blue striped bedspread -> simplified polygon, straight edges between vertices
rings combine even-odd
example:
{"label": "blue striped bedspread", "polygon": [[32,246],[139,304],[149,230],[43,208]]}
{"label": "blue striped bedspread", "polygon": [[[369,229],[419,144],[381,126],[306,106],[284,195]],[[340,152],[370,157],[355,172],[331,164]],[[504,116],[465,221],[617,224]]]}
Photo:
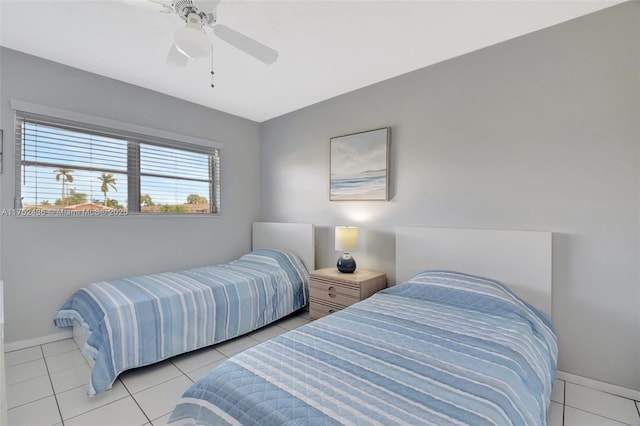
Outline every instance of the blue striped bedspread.
{"label": "blue striped bedspread", "polygon": [[226,264],[107,281],[90,284],[77,291],[64,305],[54,318],[54,324],[59,327],[71,327],[76,320],[90,335],[82,352],[95,360],[88,391],[91,396],[109,388],[122,371],[150,364],[183,353],[211,345],[249,332],[285,316],[305,306],[308,301],[308,273],[299,257],[283,251],[262,249],[254,251]]}
{"label": "blue striped bedspread", "polygon": [[554,330],[547,316],[522,301],[500,283],[479,277],[444,271],[428,271],[417,275],[407,282],[384,290],[348,308],[265,342],[231,358],[194,383],[184,394],[172,413],[170,424],[222,425],[337,425],[404,424],[437,425],[546,425],[546,417],[556,370],[557,342]]}

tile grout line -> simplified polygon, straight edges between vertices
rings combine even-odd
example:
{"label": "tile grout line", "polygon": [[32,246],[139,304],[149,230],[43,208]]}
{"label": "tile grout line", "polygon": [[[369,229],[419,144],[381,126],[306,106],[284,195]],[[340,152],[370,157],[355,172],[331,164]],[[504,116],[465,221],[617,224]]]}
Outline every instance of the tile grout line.
{"label": "tile grout line", "polygon": [[95,407],[87,411],[78,414],[68,418],[69,419],[63,419],[63,424],[67,421],[74,419],[89,413],[98,409],[103,408],[109,405],[127,398],[127,396],[123,397],[110,402],[107,404],[101,406]]}
{"label": "tile grout line", "polygon": [[565,421],[566,395],[567,390],[566,381],[563,381],[563,395],[562,414],[562,426],[564,426]]}
{"label": "tile grout line", "polygon": [[[35,377],[14,383],[17,384],[32,380],[38,379],[42,377],[47,377],[51,386],[52,391],[52,395],[45,396],[41,398],[34,399],[7,409],[7,411],[13,409],[21,407],[47,398],[53,396],[62,421],[62,416],[58,401],[57,394],[63,392],[57,392],[54,387],[51,375],[55,374],[75,368],[76,366],[71,367],[60,370],[53,373],[50,370],[46,358],[67,354],[74,351],[79,348],[63,351],[55,354],[45,355],[43,345],[36,345],[28,348],[21,349],[14,351],[5,352],[5,354],[36,348],[39,350],[41,357],[31,360],[17,363],[8,367],[13,367],[41,360],[45,367],[46,373],[40,376]],[[65,392],[81,386],[76,386],[76,387],[62,391]]]}
{"label": "tile grout line", "polygon": [[142,408],[131,392],[128,388],[123,380],[120,380],[120,381],[131,398],[138,407],[143,414],[147,420],[148,425],[153,423],[147,414]]}
{"label": "tile grout line", "polygon": [[[99,407],[96,407],[84,412],[64,420],[57,398],[58,393],[56,392],[52,382],[51,375],[48,369],[48,366],[46,362],[46,356],[44,356],[44,350],[42,350],[44,359],[45,359],[45,364],[54,394],[55,401],[59,412],[62,425],[67,421],[78,417],[103,407],[110,404],[121,400],[127,397],[126,396],[122,398],[114,400],[108,404],[103,405]],[[73,350],[63,352],[49,356],[56,356],[69,353],[74,351],[77,349],[71,349]],[[89,385],[81,385],[61,392],[60,393],[66,392],[82,387]],[[54,374],[71,369],[76,367],[72,367],[55,372]],[[86,360],[83,355],[84,363],[89,364]]]}
{"label": "tile grout line", "polygon": [[[19,380],[13,383],[7,383],[6,386],[8,387],[20,384],[29,381],[37,379],[44,377],[48,375],[48,370],[45,374],[41,374],[41,375],[28,378]],[[14,367],[32,362],[40,361],[40,359],[30,361],[20,364],[13,365],[9,367],[5,368],[5,371],[9,369]],[[42,360],[44,364],[44,359],[42,359]],[[45,370],[46,368],[46,363],[45,365]],[[20,404],[23,405],[25,404]]]}
{"label": "tile grout line", "polygon": [[[31,362],[37,361],[40,359],[44,359],[44,354],[42,358],[40,358],[18,362],[14,364],[8,366],[5,361],[5,364],[5,369],[10,368],[21,365]],[[32,349],[37,347],[39,348],[41,353],[42,353],[42,349],[37,346],[33,346],[31,347],[13,351],[6,352],[4,353],[6,362],[6,356],[9,354],[23,350]]]}
{"label": "tile grout line", "polygon": [[[62,424],[64,426],[66,420],[71,420],[69,419],[73,418],[78,416],[74,416],[70,418],[65,420],[61,412],[60,406],[59,406],[57,397],[58,393],[52,383],[52,388],[53,388],[55,400],[59,411]],[[74,341],[74,346],[77,348],[56,354],[50,356],[55,356],[63,354],[67,354],[75,350],[79,350],[83,359],[87,365],[89,364],[85,357],[80,349]],[[61,392],[62,393],[85,386],[86,385],[81,385]],[[71,368],[64,369],[54,373],[54,374],[71,369],[76,367],[69,367]],[[43,355],[45,358],[45,365],[47,356],[44,356],[44,348],[43,350]],[[51,374],[49,373],[50,380],[52,382],[51,378]],[[48,365],[47,368],[48,370]]]}
{"label": "tile grout line", "polygon": [[[152,421],[148,415],[139,404],[134,395],[127,387],[123,380],[118,379],[122,384],[127,392],[129,397],[131,397],[134,402],[142,412],[148,422],[152,424]],[[68,420],[75,418],[88,413],[97,409],[121,400],[126,398],[127,396],[116,400],[109,403],[99,407],[96,407],[92,409],[69,418]],[[153,388],[180,377],[178,376],[173,378],[165,380],[152,386],[142,389],[136,392],[136,394]],[[195,383],[188,375],[188,374],[181,369],[169,359],[167,361],[171,363],[180,373],[183,376],[192,383]],[[223,354],[219,353],[223,356],[223,360],[230,358]],[[60,413],[60,417],[62,418],[59,405],[58,404],[58,409]],[[83,385],[72,388],[75,389],[86,385]],[[64,353],[72,352],[73,351],[68,351]],[[49,378],[51,382],[50,373]],[[56,398],[56,404],[57,402],[57,396]],[[54,390],[54,395],[56,395],[55,392]],[[53,389],[53,383],[52,386]]]}
{"label": "tile grout line", "polygon": [[174,357],[168,359],[169,363],[172,365],[179,371],[184,375],[190,380],[193,382],[189,376],[188,377],[187,372],[183,371],[179,366],[175,364],[172,360]]}
{"label": "tile grout line", "polygon": [[[155,384],[148,387],[146,387],[135,392],[136,393],[132,393],[127,389],[127,390],[131,396],[135,399],[134,395],[146,391],[155,387],[176,379],[180,377],[181,376],[178,376],[163,380]],[[192,380],[188,377],[186,373],[182,372],[183,371],[176,367],[180,373],[193,383],[193,380]],[[123,384],[124,386],[124,381],[120,380]]]}
{"label": "tile grout line", "polygon": [[57,396],[57,393],[53,384],[46,357],[43,350],[42,345],[40,345],[40,349],[42,353],[43,359],[47,373],[47,375],[53,394],[54,399],[56,404],[56,407],[58,411],[60,421],[64,426],[64,420],[61,411]]}
{"label": "tile grout line", "polygon": [[[624,421],[617,419],[612,418],[600,413],[598,413],[581,408],[575,407],[571,405],[567,405],[574,410],[589,414],[598,417],[612,421],[620,424],[627,425]],[[563,422],[564,424],[564,419]]]}
{"label": "tile grout line", "polygon": [[[634,402],[637,402],[634,398],[620,394],[617,394],[611,391],[598,389],[594,387],[592,387],[587,384],[576,382],[578,381],[565,380],[565,383],[568,383],[574,386],[583,388],[587,389],[612,396]],[[599,383],[604,383],[603,381]]]}

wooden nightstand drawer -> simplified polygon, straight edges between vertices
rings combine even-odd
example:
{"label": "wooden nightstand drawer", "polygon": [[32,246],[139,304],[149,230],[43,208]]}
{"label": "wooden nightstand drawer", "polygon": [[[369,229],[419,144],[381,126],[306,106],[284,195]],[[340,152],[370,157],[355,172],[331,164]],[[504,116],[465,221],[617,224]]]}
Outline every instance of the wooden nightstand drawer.
{"label": "wooden nightstand drawer", "polygon": [[327,282],[311,278],[310,283],[310,297],[345,305],[350,305],[360,300],[360,287],[350,287],[334,282]]}
{"label": "wooden nightstand drawer", "polygon": [[314,300],[310,305],[309,313],[311,318],[316,319],[320,318],[338,311],[343,308],[337,306],[323,303],[319,301]]}
{"label": "wooden nightstand drawer", "polygon": [[361,269],[352,274],[346,273],[341,273],[334,268],[325,268],[311,272],[309,281],[310,295],[310,302],[309,307],[311,319],[317,319],[347,307],[368,297],[386,287],[386,276],[383,272],[370,271]]}

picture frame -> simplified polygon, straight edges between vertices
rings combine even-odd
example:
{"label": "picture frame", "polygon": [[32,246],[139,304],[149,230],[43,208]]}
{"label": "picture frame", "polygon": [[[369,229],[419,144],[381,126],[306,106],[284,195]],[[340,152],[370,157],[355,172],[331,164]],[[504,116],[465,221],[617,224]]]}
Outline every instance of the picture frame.
{"label": "picture frame", "polygon": [[389,201],[389,150],[391,127],[383,127],[376,129],[354,133],[330,138],[330,201]]}

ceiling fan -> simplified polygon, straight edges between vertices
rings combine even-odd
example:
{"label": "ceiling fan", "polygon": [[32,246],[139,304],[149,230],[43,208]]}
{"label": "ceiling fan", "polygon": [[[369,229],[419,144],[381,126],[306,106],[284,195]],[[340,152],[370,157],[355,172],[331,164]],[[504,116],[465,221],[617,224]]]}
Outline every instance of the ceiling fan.
{"label": "ceiling fan", "polygon": [[277,60],[278,56],[277,51],[243,34],[224,25],[216,23],[217,17],[216,9],[221,0],[178,0],[174,1],[148,0],[153,3],[161,5],[167,13],[175,13],[186,22],[185,26],[176,30],[174,41],[167,58],[167,63],[177,66],[185,66],[189,59],[203,58],[209,55],[211,51],[211,40],[204,27],[211,27],[215,36],[251,56],[266,64],[271,64]]}

